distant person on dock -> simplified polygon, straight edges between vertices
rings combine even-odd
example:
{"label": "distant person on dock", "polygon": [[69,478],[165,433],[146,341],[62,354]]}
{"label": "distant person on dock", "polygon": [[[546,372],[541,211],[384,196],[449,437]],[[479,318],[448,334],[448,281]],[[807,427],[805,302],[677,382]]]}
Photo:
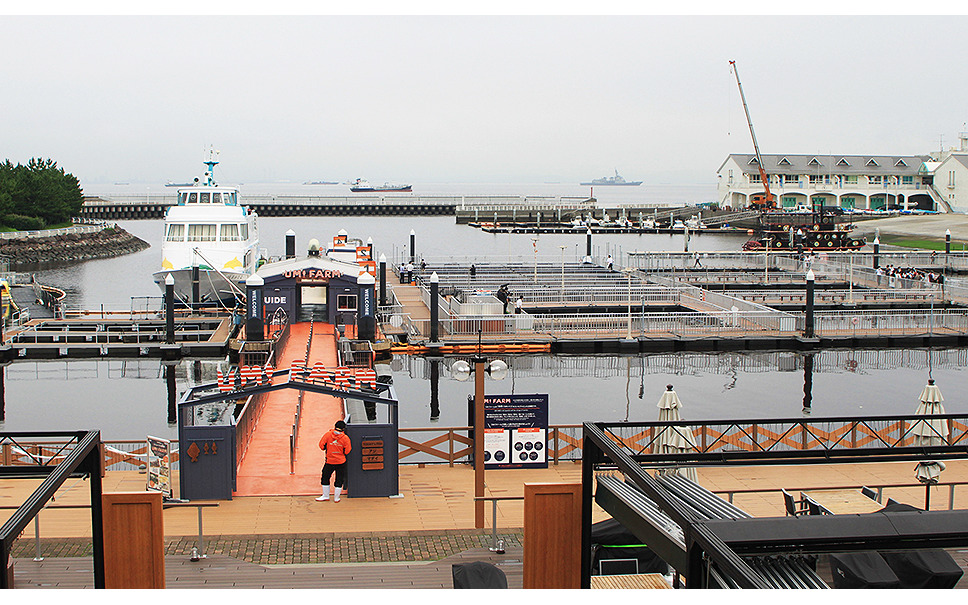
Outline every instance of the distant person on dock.
{"label": "distant person on dock", "polygon": [[476,276],[476,268],[474,264],[471,264],[469,269],[470,275],[472,278]]}
{"label": "distant person on dock", "polygon": [[523,309],[523,297],[519,295],[515,303],[515,314],[518,314],[522,313]]}
{"label": "distant person on dock", "polygon": [[702,265],[700,261],[700,254],[698,251],[694,253],[694,257],[695,261],[694,268],[702,268]]}
{"label": "distant person on dock", "polygon": [[422,259],[420,265],[420,267],[421,273],[425,272],[427,265],[425,261],[425,260]]}
{"label": "distant person on dock", "polygon": [[412,262],[407,262],[405,269],[407,276],[406,283],[411,283],[413,280],[413,276],[414,266]]}
{"label": "distant person on dock", "polygon": [[350,438],[345,434],[346,423],[342,420],[338,420],[335,424],[333,429],[324,434],[319,443],[319,448],[325,452],[325,462],[321,473],[322,495],[316,498],[316,501],[329,501],[330,489],[330,480],[335,472],[334,491],[334,501],[339,503],[341,493],[345,483],[347,466],[346,456],[352,449]]}
{"label": "distant person on dock", "polygon": [[613,259],[611,255],[608,255],[606,261],[606,266],[608,271],[612,271],[614,263]]}
{"label": "distant person on dock", "polygon": [[510,293],[507,284],[502,284],[496,294],[496,298],[503,304],[503,314],[508,314],[508,305],[510,297]]}

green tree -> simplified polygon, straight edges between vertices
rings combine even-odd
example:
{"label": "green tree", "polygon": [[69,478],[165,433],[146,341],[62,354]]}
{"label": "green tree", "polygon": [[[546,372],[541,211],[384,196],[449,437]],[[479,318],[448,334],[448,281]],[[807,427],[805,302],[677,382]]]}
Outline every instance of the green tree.
{"label": "green tree", "polygon": [[9,159],[0,165],[0,222],[6,223],[4,217],[11,215],[34,217],[41,219],[46,226],[66,222],[73,216],[78,215],[83,204],[83,195],[77,178],[57,166],[56,162],[50,159],[32,158],[25,167],[21,164],[13,165]]}

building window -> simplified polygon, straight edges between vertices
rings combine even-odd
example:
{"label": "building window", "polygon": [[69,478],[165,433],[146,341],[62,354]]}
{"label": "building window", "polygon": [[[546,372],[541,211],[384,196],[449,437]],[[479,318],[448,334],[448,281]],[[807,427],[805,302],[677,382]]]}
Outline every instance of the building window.
{"label": "building window", "polygon": [[841,200],[841,207],[847,209],[851,209],[855,208],[855,197],[842,197]]}
{"label": "building window", "polygon": [[733,172],[730,168],[730,170],[728,170],[728,184],[732,184],[733,182]]}
{"label": "building window", "polygon": [[761,178],[759,174],[750,174],[749,177],[749,182],[752,183],[762,183]]}
{"label": "building window", "polygon": [[782,199],[782,206],[785,208],[791,208],[796,207],[797,204],[795,196],[784,196]]}
{"label": "building window", "polygon": [[870,175],[866,178],[868,178],[868,183],[871,185],[881,185],[882,181],[882,177],[879,175]]}
{"label": "building window", "polygon": [[955,174],[955,170],[949,171],[948,187],[955,187],[956,181]]}
{"label": "building window", "polygon": [[913,176],[903,176],[901,177],[902,181],[902,185],[912,185],[913,183]]}
{"label": "building window", "polygon": [[337,311],[357,311],[357,296],[353,294],[348,295],[346,294],[337,295]]}
{"label": "building window", "polygon": [[858,177],[855,175],[844,175],[843,179],[845,185],[856,185],[858,182]]}
{"label": "building window", "polygon": [[830,179],[829,175],[809,175],[809,181],[811,185],[830,184]]}

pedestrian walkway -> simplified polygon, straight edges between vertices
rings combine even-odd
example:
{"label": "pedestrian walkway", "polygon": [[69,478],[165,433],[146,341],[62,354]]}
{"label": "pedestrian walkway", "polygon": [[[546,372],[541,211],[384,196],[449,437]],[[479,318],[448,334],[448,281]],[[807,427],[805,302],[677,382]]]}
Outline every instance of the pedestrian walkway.
{"label": "pedestrian walkway", "polygon": [[[319,438],[344,416],[342,400],[336,397],[306,391],[303,395],[294,465],[290,465],[290,441],[300,391],[293,389],[284,389],[267,393],[264,407],[246,453],[239,467],[235,496],[318,495],[323,453],[318,447]],[[333,325],[317,322],[314,326],[307,367],[311,369],[316,364],[321,362],[326,369],[338,367]],[[309,338],[310,322],[292,324],[286,346],[278,354],[277,369],[289,368],[294,360],[304,361],[306,357],[306,345]]]}

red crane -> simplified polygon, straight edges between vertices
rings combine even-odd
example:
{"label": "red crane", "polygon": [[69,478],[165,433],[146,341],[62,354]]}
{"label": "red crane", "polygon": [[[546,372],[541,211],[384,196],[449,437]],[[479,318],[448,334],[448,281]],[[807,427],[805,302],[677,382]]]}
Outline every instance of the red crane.
{"label": "red crane", "polygon": [[736,66],[735,61],[729,61],[733,70],[738,86],[754,146],[755,155],[761,180],[765,190],[764,194],[753,194],[750,198],[750,205],[763,210],[776,208],[775,196],[771,192],[769,186],[769,179],[764,168],[753,126]]}

